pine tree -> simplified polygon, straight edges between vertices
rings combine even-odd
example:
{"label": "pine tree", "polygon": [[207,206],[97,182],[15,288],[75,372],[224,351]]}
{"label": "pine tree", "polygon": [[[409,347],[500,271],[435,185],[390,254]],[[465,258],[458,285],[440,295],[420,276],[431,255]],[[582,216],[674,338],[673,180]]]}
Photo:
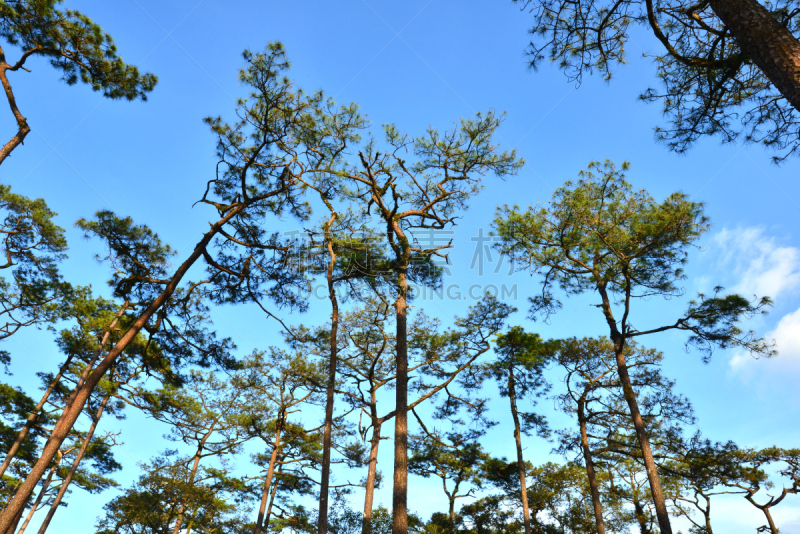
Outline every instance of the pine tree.
{"label": "pine tree", "polygon": [[71,85],[81,81],[110,99],[146,100],[146,95],[156,86],[157,78],[151,74],[141,74],[136,67],[123,62],[110,35],[104,32],[101,27],[85,15],[73,9],[59,10],[62,0],[5,0],[0,5],[0,37],[23,52],[15,62],[8,62],[4,48],[0,47],[0,81],[17,124],[18,131],[0,150],[0,164],[20,145],[31,130],[26,118],[19,109],[7,73],[23,70],[28,59],[35,56],[42,56],[49,59],[51,65],[62,73],[62,80]]}
{"label": "pine tree", "polygon": [[763,312],[772,303],[767,296],[752,302],[739,295],[720,295],[721,287],[711,296],[702,295],[688,304],[687,311],[673,322],[642,330],[632,327],[632,304],[634,299],[653,296],[670,297],[683,294],[678,282],[684,278],[682,266],[686,259],[686,251],[708,228],[702,205],[688,200],[685,194],[675,193],[659,204],[644,191],[634,191],[624,179],[627,163],[619,170],[610,162],[590,164],[577,183],[568,182],[556,192],[548,207],[530,208],[524,212],[507,206],[499,210],[495,225],[502,240],[497,247],[515,259],[520,270],[538,271],[544,275],[541,293],[532,299],[533,312],[551,313],[561,305],[552,292],[556,285],[568,295],[596,292],[600,300],[599,308],[613,344],[618,375],[642,452],[662,534],[672,533],[667,509],[646,428],[631,381],[625,356],[626,344],[640,336],[673,330],[689,332],[689,342],[709,354],[713,348],[739,346],[756,355],[769,356],[774,354],[773,347],[750,332],[743,332],[737,325],[741,320]]}
{"label": "pine tree", "polygon": [[639,97],[646,101],[659,101],[669,122],[669,127],[656,129],[656,138],[678,153],[683,153],[702,135],[720,135],[724,142],[732,142],[743,135],[744,141],[762,143],[781,152],[773,160],[780,161],[797,152],[800,144],[800,13],[794,0],[780,0],[763,3],[756,0],[712,0],[696,3],[679,1],[629,0],[610,2],[575,3],[558,0],[513,0],[533,13],[532,41],[527,51],[531,66],[536,70],[544,60],[556,62],[570,80],[580,83],[584,74],[598,72],[607,80],[611,79],[616,67],[626,62],[626,46],[638,25],[658,41],[658,51],[653,55],[662,89],[648,89]]}

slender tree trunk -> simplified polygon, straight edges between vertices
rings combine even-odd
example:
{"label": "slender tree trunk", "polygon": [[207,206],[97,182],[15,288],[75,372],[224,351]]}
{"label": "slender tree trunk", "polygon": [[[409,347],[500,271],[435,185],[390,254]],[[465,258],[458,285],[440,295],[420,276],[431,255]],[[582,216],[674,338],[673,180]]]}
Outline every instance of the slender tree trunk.
{"label": "slender tree trunk", "polygon": [[102,354],[119,319],[129,307],[130,301],[126,299],[116,314],[113,321],[105,331],[98,348],[85,367],[77,382],[76,386],[67,402],[67,406],[71,406],[77,393],[83,386],[88,376],[94,369],[94,365]]}
{"label": "slender tree trunk", "polygon": [[[9,450],[3,463],[0,467],[0,478],[2,477],[28,433],[36,418],[71,362],[74,356],[70,354],[54,379],[49,385],[42,398],[34,410],[29,416],[24,426],[12,446]],[[112,332],[118,321],[129,305],[129,301],[126,300],[119,310],[110,324],[105,331],[98,348],[93,357],[87,365],[80,378],[67,403],[67,407],[73,401],[77,391],[81,388],[85,380],[108,341]]]}
{"label": "slender tree trunk", "polygon": [[710,514],[711,502],[710,498],[702,495],[706,503],[706,507],[702,511],[704,516],[705,522],[705,527],[707,531],[707,534],[713,534],[710,518]]}
{"label": "slender tree trunk", "polygon": [[[637,398],[632,386],[624,353],[625,349],[627,321],[629,310],[629,295],[626,300],[624,313],[621,322],[621,333],[611,310],[611,304],[605,284],[600,282],[600,278],[595,274],[598,283],[596,287],[602,298],[602,309],[610,330],[610,338],[613,343],[618,374],[640,446],[661,534],[672,534],[671,526],[664,496],[649,441],[638,405]],[[628,272],[623,269],[623,273],[627,278]],[[630,279],[627,283],[630,289]]]}
{"label": "slender tree trunk", "polygon": [[661,534],[672,534],[671,526],[664,496],[649,441],[638,405],[635,393],[632,387],[624,354],[624,345],[620,340],[614,339],[615,353],[619,378],[623,388],[624,396],[628,405],[641,450],[643,460],[647,474]]}
{"label": "slender tree trunk", "polygon": [[398,271],[398,294],[395,305],[396,309],[396,333],[396,405],[394,447],[393,509],[393,519],[392,530],[393,534],[407,534],[407,526],[408,432],[408,411],[407,407],[408,371],[407,338],[407,303],[408,287],[405,268]]}
{"label": "slender tree trunk", "polygon": [[264,533],[268,532],[269,525],[271,516],[271,512],[278,488],[279,485],[276,479],[276,483],[272,485],[272,488],[268,507],[267,508],[264,523]]}
{"label": "slender tree trunk", "polygon": [[52,461],[81,413],[91,393],[108,370],[153,315],[172,295],[186,272],[203,254],[207,245],[227,221],[240,212],[241,208],[234,208],[227,213],[225,217],[213,225],[196,246],[193,252],[179,267],[163,291],[142,313],[98,365],[94,372],[87,377],[86,381],[75,397],[73,404],[65,409],[55,427],[39,458],[22,484],[4,513],[0,517],[0,532],[7,532],[19,511],[29,499],[48,466]]}
{"label": "slender tree trunk", "polygon": [[377,468],[377,457],[381,436],[380,438],[381,423],[373,423],[373,429],[369,459],[368,470],[365,492],[365,498],[363,515],[362,534],[371,534],[372,530],[372,524],[374,492]]}
{"label": "slender tree trunk", "polygon": [[38,534],[44,534],[57,510],[72,480],[92,438],[107,403],[111,396],[107,394],[103,399],[93,419],[92,423],[72,465],[68,474],[64,480],[43,522],[38,531]]}
{"label": "slender tree trunk", "polygon": [[766,519],[767,519],[771,534],[778,534],[779,532],[774,522],[768,507],[765,507],[761,509],[765,515]]}
{"label": "slender tree trunk", "polygon": [[330,260],[327,271],[327,281],[331,306],[331,322],[329,368],[326,395],[326,404],[323,441],[323,451],[321,471],[320,494],[318,521],[318,534],[327,534],[330,469],[332,442],[332,426],[334,406],[334,396],[338,350],[337,338],[338,334],[339,311],[333,276],[336,259],[330,228],[336,216],[333,215],[325,228],[326,240]]}
{"label": "slender tree trunk", "polygon": [[267,500],[269,495],[270,485],[274,474],[280,443],[284,414],[282,413],[278,416],[275,440],[266,476],[256,525],[254,530],[254,534],[261,534],[265,531],[263,527],[264,518],[266,513]]}
{"label": "slender tree trunk", "polygon": [[[192,468],[190,472],[189,483],[190,487],[193,486],[197,471],[199,467],[199,463],[203,453],[205,444],[212,435],[216,426],[217,418],[211,425],[207,432],[200,440],[194,459]],[[173,534],[178,534],[183,521],[186,506],[186,502],[182,502],[174,528]]]}
{"label": "slender tree trunk", "polygon": [[74,355],[70,354],[59,370],[57,374],[48,386],[41,399],[37,405],[28,417],[25,424],[18,435],[8,452],[5,459],[0,467],[0,477],[1,479],[11,462],[15,456],[25,438],[32,427],[34,422],[44,406],[52,392],[58,383],[71,362]]}
{"label": "slender tree trunk", "polygon": [[589,445],[585,412],[585,397],[581,397],[578,402],[578,408],[577,412],[580,428],[581,442],[591,494],[596,525],[598,534],[605,534],[605,529],[602,505],[600,499],[597,480],[591,450]]}
{"label": "slender tree trunk", "polygon": [[455,528],[455,513],[454,509],[455,503],[455,499],[450,497],[449,502],[449,506],[448,510],[451,526],[451,527]]}
{"label": "slender tree trunk", "polygon": [[800,43],[786,26],[782,24],[757,0],[709,0],[708,4],[733,35],[740,49],[764,74],[796,110],[800,111]]}
{"label": "slender tree trunk", "polygon": [[513,368],[514,361],[512,356],[509,364],[508,389],[511,413],[514,424],[514,435],[516,446],[518,471],[520,483],[520,496],[523,508],[523,517],[525,534],[531,534],[530,515],[526,483],[526,472],[521,439],[521,429],[516,402],[515,380]]}
{"label": "slender tree trunk", "polygon": [[[202,451],[204,446],[205,441],[210,435],[210,431],[202,440],[194,459],[192,468],[190,474],[189,485],[192,486],[198,469]],[[183,520],[186,507],[186,503],[184,500],[181,504],[175,526],[173,528],[173,534],[179,534]]]}
{"label": "slender tree trunk", "polygon": [[[58,466],[56,462],[50,470],[47,477],[44,482],[40,491],[18,533],[19,534],[23,534],[42,501],[44,496],[47,491]],[[9,534],[13,533],[13,530],[9,529]]]}
{"label": "slender tree trunk", "polygon": [[9,105],[17,123],[18,129],[17,133],[0,149],[0,163],[1,165],[16,147],[23,143],[25,138],[31,130],[27,123],[27,119],[22,115],[18,108],[13,91],[7,76],[7,72],[10,66],[6,63],[4,52],[0,47],[0,83],[2,83]]}

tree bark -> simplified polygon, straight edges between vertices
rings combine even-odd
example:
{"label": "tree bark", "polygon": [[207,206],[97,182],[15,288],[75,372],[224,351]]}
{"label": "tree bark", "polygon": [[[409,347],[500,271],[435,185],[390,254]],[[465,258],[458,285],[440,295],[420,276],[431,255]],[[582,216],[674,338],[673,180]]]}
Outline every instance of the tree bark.
{"label": "tree bark", "polygon": [[[40,491],[18,533],[19,534],[23,534],[41,502],[45,494],[48,489],[56,470],[58,466],[56,462],[50,470],[47,477],[44,482]],[[14,526],[8,530],[9,534],[13,533]]]}
{"label": "tree bark", "polygon": [[271,482],[274,474],[280,443],[281,435],[285,414],[281,413],[278,417],[276,423],[277,427],[275,440],[265,480],[263,492],[256,524],[253,534],[261,534],[265,531],[263,525],[266,512],[266,507],[270,489]]}
{"label": "tree bark", "polygon": [[373,429],[369,459],[368,470],[368,475],[366,483],[362,530],[362,534],[371,534],[372,530],[373,502],[377,468],[377,458],[381,435],[380,437],[381,423],[373,424]]}
{"label": "tree bark", "polygon": [[602,505],[600,499],[596,474],[594,467],[592,455],[588,440],[587,425],[585,413],[585,397],[581,397],[578,402],[578,408],[577,412],[580,428],[581,442],[591,494],[597,530],[599,534],[605,534],[605,529]]}
{"label": "tree bark", "polygon": [[407,515],[408,443],[408,412],[407,408],[408,370],[407,337],[407,303],[408,287],[405,268],[398,271],[398,295],[395,303],[396,313],[396,367],[396,405],[394,447],[393,506],[392,529],[392,534],[407,534]]}
{"label": "tree bark", "polygon": [[6,532],[19,512],[30,497],[39,481],[57,453],[81,413],[91,393],[122,352],[135,337],[158,309],[170,298],[188,269],[203,255],[205,248],[228,220],[240,212],[242,207],[229,210],[224,218],[213,225],[196,246],[193,252],[179,267],[161,294],[141,314],[100,363],[92,374],[88,376],[86,381],[75,397],[73,404],[65,409],[58,421],[50,438],[43,448],[42,455],[35,464],[4,513],[0,517],[0,532]]}
{"label": "tree bark", "polygon": [[264,532],[268,532],[269,524],[273,505],[278,488],[278,480],[276,483],[272,485],[272,489],[268,507],[267,508],[265,517],[264,522]]}
{"label": "tree bark", "polygon": [[531,534],[530,515],[526,483],[526,475],[521,438],[521,429],[516,402],[515,377],[514,378],[513,365],[514,361],[512,356],[509,364],[508,387],[508,392],[512,417],[514,424],[514,435],[516,446],[518,471],[520,483],[520,493],[523,509],[523,517],[525,534]]}
{"label": "tree bark", "polygon": [[111,396],[107,394],[103,399],[93,419],[92,423],[71,467],[58,492],[43,522],[38,531],[38,534],[44,534],[57,510],[72,480],[92,438],[107,403]]}
{"label": "tree bark", "polygon": [[334,269],[336,260],[330,228],[336,217],[335,213],[325,227],[326,241],[330,259],[327,271],[327,281],[331,306],[331,323],[329,369],[326,396],[326,404],[323,443],[323,452],[321,470],[320,497],[318,519],[318,534],[327,534],[327,524],[330,474],[332,427],[338,347],[337,341],[339,316],[338,301],[335,291],[334,277]]}
{"label": "tree bark", "polygon": [[[12,528],[16,528],[16,526],[22,519],[23,514],[25,509],[25,507],[24,507],[20,509],[13,522],[14,527]],[[9,532],[13,533],[13,529]]]}
{"label": "tree bark", "polygon": [[754,63],[796,110],[800,111],[800,43],[790,31],[783,25],[757,0],[709,0],[709,5],[735,38],[740,49]]}

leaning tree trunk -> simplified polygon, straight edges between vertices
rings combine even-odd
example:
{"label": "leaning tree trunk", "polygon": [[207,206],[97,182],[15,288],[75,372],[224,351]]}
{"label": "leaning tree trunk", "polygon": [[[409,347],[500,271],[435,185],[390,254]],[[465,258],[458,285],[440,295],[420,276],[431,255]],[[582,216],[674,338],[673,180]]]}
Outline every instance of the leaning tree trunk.
{"label": "leaning tree trunk", "polygon": [[[198,448],[194,457],[193,463],[189,478],[189,486],[193,487],[197,472],[199,467],[199,463],[201,459],[205,444],[211,436],[216,425],[216,422],[214,422],[207,433],[202,438],[198,445]],[[181,503],[181,504],[176,522],[173,528],[173,534],[179,534],[181,526],[183,522],[184,516],[186,509],[186,501]]]}
{"label": "leaning tree trunk", "polygon": [[270,487],[275,470],[280,444],[282,430],[285,414],[279,412],[276,424],[276,435],[268,469],[265,479],[264,487],[258,515],[256,525],[254,530],[254,534],[261,534],[265,531],[264,524],[264,520],[266,513],[267,500],[269,495]]}
{"label": "leaning tree trunk", "polygon": [[57,510],[73,478],[93,436],[97,426],[111,395],[106,395],[103,399],[97,411],[92,419],[92,423],[83,441],[74,461],[55,498],[45,518],[38,531],[38,534],[44,534]]}
{"label": "leaning tree trunk", "polygon": [[642,457],[649,482],[661,534],[672,534],[671,526],[665,500],[661,486],[659,477],[647,434],[644,425],[643,419],[639,410],[637,398],[632,386],[624,354],[624,346],[620,340],[614,340],[616,361],[618,373],[623,389],[624,396],[628,405],[642,453]]}
{"label": "leaning tree trunk", "polygon": [[373,429],[369,459],[368,470],[368,474],[366,483],[362,530],[362,534],[371,534],[372,530],[372,521],[374,493],[377,469],[377,458],[381,435],[380,437],[381,423],[373,423]]}
{"label": "leaning tree trunk", "polygon": [[320,495],[318,519],[318,534],[327,534],[329,488],[332,439],[332,427],[338,346],[337,341],[339,316],[338,301],[335,291],[335,286],[333,277],[336,257],[330,232],[330,227],[335,219],[334,214],[325,229],[327,247],[330,259],[327,271],[327,282],[332,310],[331,315],[330,348],[328,381],[326,395],[326,404],[323,441],[323,452],[321,470]]}
{"label": "leaning tree trunk", "polygon": [[768,522],[769,529],[771,534],[778,534],[779,532],[774,522],[768,507],[763,507],[762,510]]}
{"label": "leaning tree trunk", "polygon": [[578,409],[577,413],[580,427],[581,445],[586,466],[587,476],[589,482],[597,530],[599,534],[605,534],[605,529],[602,505],[600,499],[596,474],[593,461],[591,450],[589,445],[585,412],[585,397],[581,397],[578,401]]}
{"label": "leaning tree trunk", "polygon": [[[74,355],[70,354],[59,370],[57,374],[51,382],[34,410],[29,416],[20,432],[9,450],[3,463],[0,467],[0,477],[1,479],[20,447],[41,410],[49,398],[50,395],[59,382],[64,373],[73,359]],[[96,352],[85,368],[70,398],[71,401],[79,389],[82,387],[83,383],[108,342],[111,334],[119,319],[129,306],[129,301],[126,300],[119,310],[110,324],[106,329]],[[70,401],[66,402],[69,406]]]}
{"label": "leaning tree trunk", "polygon": [[800,111],[800,43],[785,25],[781,24],[758,0],[709,0],[708,4],[735,38],[740,49],[764,74],[796,110]]}
{"label": "leaning tree trunk", "polygon": [[[19,534],[23,534],[42,501],[44,496],[48,490],[53,477],[58,467],[58,463],[54,464],[45,480],[39,493],[18,533]],[[8,533],[12,534],[12,530],[10,528]]]}
{"label": "leaning tree trunk", "polygon": [[278,480],[274,483],[272,489],[268,507],[267,508],[263,526],[264,532],[269,532],[269,526],[273,505],[279,485]]}
{"label": "leaning tree trunk", "polygon": [[65,408],[39,458],[0,518],[0,532],[7,532],[12,525],[16,525],[16,519],[28,501],[39,481],[52,461],[80,415],[91,393],[120,355],[150,319],[154,313],[162,307],[172,295],[188,269],[203,255],[206,247],[226,222],[239,213],[242,207],[231,210],[208,231],[196,246],[193,252],[179,267],[162,292],[141,314],[87,378],[83,386],[74,397],[72,404]]}
{"label": "leaning tree trunk", "polygon": [[407,395],[408,383],[407,324],[407,304],[408,286],[405,268],[398,271],[398,295],[395,303],[396,313],[396,394],[394,453],[393,501],[392,534],[407,534],[408,432],[408,400]]}
{"label": "leaning tree trunk", "polygon": [[509,365],[508,392],[512,417],[514,424],[514,436],[516,444],[517,460],[518,471],[520,483],[520,493],[523,509],[523,517],[525,534],[531,534],[530,515],[526,483],[526,473],[521,440],[521,429],[516,402],[515,379],[513,369],[513,357]]}

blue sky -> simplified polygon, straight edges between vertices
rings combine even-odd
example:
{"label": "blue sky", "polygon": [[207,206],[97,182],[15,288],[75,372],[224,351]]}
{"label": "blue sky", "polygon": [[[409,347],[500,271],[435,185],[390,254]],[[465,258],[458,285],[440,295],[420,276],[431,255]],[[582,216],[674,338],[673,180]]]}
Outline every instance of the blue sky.
{"label": "blue sky", "polygon": [[[654,64],[642,55],[658,48],[646,34],[637,33],[628,45],[628,64],[619,68],[610,84],[589,75],[578,89],[550,64],[535,73],[527,70],[523,53],[531,19],[509,2],[455,2],[451,0],[315,2],[123,1],[67,1],[66,6],[84,11],[113,35],[124,59],[158,75],[160,82],[146,103],[112,102],[82,86],[67,87],[43,59],[29,60],[30,73],[11,73],[18,103],[34,131],[0,170],[0,178],[21,194],[46,198],[70,236],[70,257],[64,269],[68,279],[102,289],[107,271],[91,259],[100,249],[71,228],[75,220],[107,207],[151,226],[181,253],[189,250],[214,214],[192,205],[214,173],[214,138],[200,120],[208,115],[232,116],[235,99],[244,94],[236,79],[243,49],[261,50],[269,41],[283,41],[293,67],[290,75],[307,91],[322,89],[340,103],[356,102],[376,127],[391,122],[415,136],[429,125],[445,129],[460,118],[491,109],[508,112],[498,137],[501,149],[516,149],[527,163],[518,176],[502,181],[490,177],[456,230],[451,283],[465,287],[474,282],[517,284],[520,312],[514,319],[546,337],[603,334],[603,324],[590,299],[570,300],[549,325],[526,322],[524,300],[536,290],[537,280],[526,275],[479,277],[469,268],[481,227],[487,233],[498,204],[526,205],[549,199],[555,189],[593,160],[631,161],[630,182],[659,198],[679,189],[704,202],[713,227],[690,257],[686,285],[688,296],[720,285],[748,294],[769,294],[776,302],[771,314],[748,325],[777,339],[781,355],[771,361],[753,361],[736,351],[720,352],[705,366],[697,353],[684,353],[681,335],[665,334],[645,342],[666,352],[666,372],[693,402],[704,434],[716,440],[733,439],[742,446],[799,445],[800,394],[796,391],[800,368],[800,238],[796,230],[800,204],[799,160],[791,160],[779,167],[770,164],[770,153],[757,146],[720,145],[718,139],[703,139],[687,155],[677,156],[654,142],[653,127],[662,122],[658,105],[637,102],[637,94],[656,84]],[[277,327],[252,313],[227,308],[213,311],[217,327],[246,350],[278,342]],[[30,332],[7,343],[14,357],[14,379],[29,386],[39,368],[52,368],[59,359],[47,334]],[[135,464],[167,446],[159,437],[164,433],[133,414],[122,424],[126,469],[120,478],[124,483],[136,477]],[[756,510],[739,497],[717,504],[715,519],[722,532],[749,532],[762,522]],[[57,532],[86,532],[110,494],[73,500],[74,504],[57,515]],[[641,326],[669,322],[682,308],[681,302],[651,300],[638,308]],[[445,505],[436,483],[411,480],[426,492],[412,491],[410,504],[425,516]],[[800,532],[800,503],[788,499],[773,514],[787,533]],[[426,313],[446,318],[465,313],[467,301],[417,302]],[[492,432],[491,449],[511,456],[511,432],[505,422]],[[535,462],[547,461],[550,444],[535,438],[528,441],[526,454]],[[310,323],[324,320],[327,305],[317,302],[307,316],[288,319]],[[0,138],[13,135],[13,122],[7,111],[0,123]],[[389,476],[390,456],[380,456],[385,476]],[[377,499],[389,504],[388,484]],[[497,419],[505,418],[504,405],[498,404]],[[287,231],[299,226],[286,221]]]}

